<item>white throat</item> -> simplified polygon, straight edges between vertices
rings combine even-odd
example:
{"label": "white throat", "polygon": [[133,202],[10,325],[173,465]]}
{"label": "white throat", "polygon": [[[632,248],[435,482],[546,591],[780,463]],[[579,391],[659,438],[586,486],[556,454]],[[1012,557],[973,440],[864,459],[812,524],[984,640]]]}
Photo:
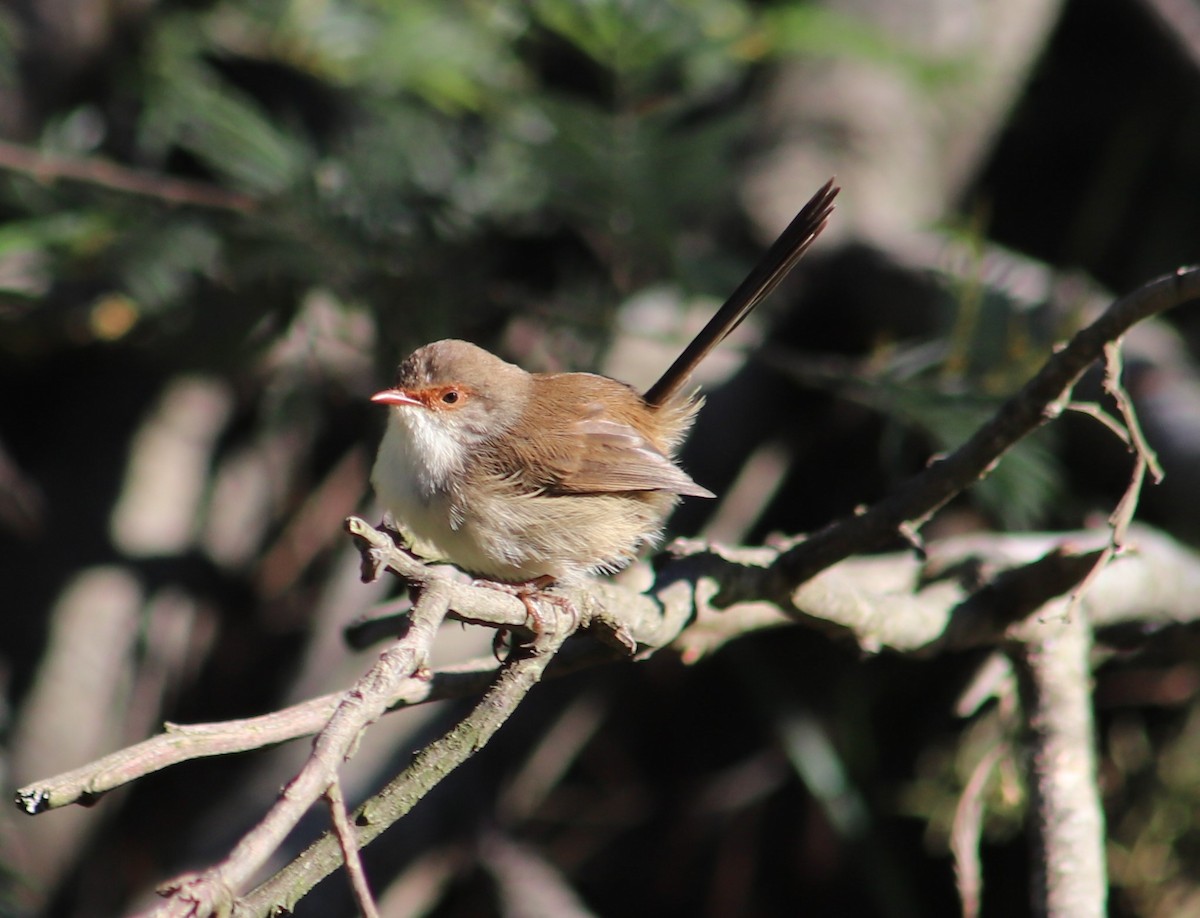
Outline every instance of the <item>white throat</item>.
{"label": "white throat", "polygon": [[461,441],[450,432],[424,409],[417,407],[405,407],[391,411],[372,473],[372,483],[386,506],[399,516],[416,505],[426,506],[438,495],[446,492],[453,477],[462,474],[467,458],[467,451]]}

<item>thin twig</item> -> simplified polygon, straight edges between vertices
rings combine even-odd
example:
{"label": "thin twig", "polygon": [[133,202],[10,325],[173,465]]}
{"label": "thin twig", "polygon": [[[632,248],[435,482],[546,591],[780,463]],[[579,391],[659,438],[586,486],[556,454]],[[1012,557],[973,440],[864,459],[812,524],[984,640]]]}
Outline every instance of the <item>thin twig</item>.
{"label": "thin twig", "polygon": [[[443,565],[431,566],[396,544],[390,536],[356,516],[345,520],[346,529],[359,543],[364,559],[364,579],[374,579],[382,569],[389,569],[410,583],[438,583],[450,599],[449,617],[462,622],[517,631],[524,635],[533,635],[527,609],[520,599],[509,593],[465,583],[456,569]],[[595,580],[575,589],[557,588],[579,613],[578,628],[590,630],[601,640],[626,653],[632,652],[638,647],[657,648],[672,640],[685,623],[670,612],[680,606],[624,587],[605,580]]]}
{"label": "thin twig", "polygon": [[1114,399],[1129,437],[1132,449],[1143,458],[1155,484],[1161,482],[1165,475],[1154,451],[1149,445],[1143,433],[1137,413],[1132,400],[1122,382],[1123,364],[1119,340],[1108,343],[1105,348],[1106,368],[1104,379],[1104,388]]}
{"label": "thin twig", "polygon": [[347,814],[339,780],[335,777],[325,794],[330,810],[334,834],[337,839],[354,894],[356,903],[363,918],[379,918],[379,912],[369,887],[356,836]]}
{"label": "thin twig", "polygon": [[1121,422],[1108,413],[1098,404],[1094,402],[1079,402],[1069,401],[1062,407],[1066,410],[1085,415],[1092,418],[1102,425],[1128,447],[1130,444],[1129,433]]}
{"label": "thin twig", "polygon": [[76,181],[125,193],[154,199],[170,205],[188,205],[244,213],[255,210],[259,203],[250,196],[208,184],[165,176],[144,170],[129,168],[103,159],[78,157],[43,152],[32,148],[0,140],[0,169],[25,174],[41,182],[49,182],[63,179]]}
{"label": "thin twig", "polygon": [[345,528],[357,542],[363,557],[363,581],[372,582],[384,568],[390,570],[407,582],[418,584],[437,584],[440,594],[446,596],[449,607],[448,616],[465,622],[509,629],[528,629],[528,611],[519,598],[501,591],[482,588],[463,581],[455,568],[442,565],[431,566],[408,551],[396,545],[390,536],[356,516],[345,519]]}
{"label": "thin twig", "polygon": [[1003,743],[988,749],[973,770],[955,808],[951,836],[951,847],[958,890],[963,918],[977,918],[980,912],[983,884],[982,869],[979,856],[979,848],[982,832],[985,797],[984,793],[988,780],[1002,758],[1011,753]]}
{"label": "thin twig", "polygon": [[[165,732],[73,770],[29,784],[16,792],[16,805],[30,815],[72,804],[95,802],[101,795],[139,778],[171,766],[198,758],[249,751],[316,734],[327,724],[344,693],[334,692],[261,716],[214,723],[165,725]],[[427,702],[474,695],[485,690],[497,668],[491,657],[437,670],[428,678],[409,678],[401,681],[387,704],[388,711]]]}
{"label": "thin twig", "polygon": [[342,699],[327,725],[315,739],[312,754],[259,824],[243,837],[223,861],[203,871],[176,878],[159,889],[168,901],[151,913],[159,918],[226,914],[236,893],[276,850],[303,815],[331,784],[341,763],[352,756],[363,730],[384,713],[397,685],[425,668],[436,632],[448,609],[448,597],[441,583],[426,584],[412,610],[412,624],[405,637],[383,653],[375,664]]}
{"label": "thin twig", "polygon": [[[446,734],[420,751],[410,765],[377,794],[357,809],[354,814],[360,844],[365,846],[406,814],[435,786],[452,771],[484,746],[511,715],[542,675],[565,638],[566,634],[547,634],[532,648],[518,648],[505,663],[494,685],[469,714]],[[317,883],[340,865],[341,856],[336,840],[328,833],[297,857],[285,868],[239,900],[233,911],[234,918],[274,915],[291,911],[299,900]]]}
{"label": "thin twig", "polygon": [[1087,591],[1092,587],[1100,572],[1124,547],[1128,529],[1134,518],[1147,472],[1151,473],[1155,485],[1163,479],[1164,473],[1154,452],[1150,447],[1143,434],[1135,407],[1122,382],[1123,364],[1119,340],[1107,344],[1104,349],[1105,359],[1104,389],[1114,398],[1125,434],[1122,439],[1134,455],[1134,463],[1126,489],[1108,519],[1110,530],[1109,542],[1089,573],[1072,592],[1064,614],[1069,616],[1073,614]]}

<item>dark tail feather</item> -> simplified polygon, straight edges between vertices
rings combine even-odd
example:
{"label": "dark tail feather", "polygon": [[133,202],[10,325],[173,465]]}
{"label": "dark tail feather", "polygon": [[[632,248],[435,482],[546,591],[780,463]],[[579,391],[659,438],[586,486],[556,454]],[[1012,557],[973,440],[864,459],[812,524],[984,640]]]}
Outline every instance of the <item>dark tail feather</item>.
{"label": "dark tail feather", "polygon": [[685,384],[696,366],[726,337],[730,334],[761,301],[769,295],[791,270],[824,228],[833,208],[833,201],[840,190],[831,178],[806,204],[771,246],[759,262],[703,329],[658,381],[643,396],[648,404],[655,406],[664,404]]}

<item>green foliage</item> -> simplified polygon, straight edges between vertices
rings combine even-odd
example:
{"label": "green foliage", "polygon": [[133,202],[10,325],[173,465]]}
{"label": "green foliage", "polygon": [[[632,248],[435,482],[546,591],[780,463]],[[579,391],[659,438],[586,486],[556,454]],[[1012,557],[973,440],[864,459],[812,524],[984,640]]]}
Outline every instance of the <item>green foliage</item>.
{"label": "green foliage", "polygon": [[[60,281],[74,278],[69,296],[127,296],[143,318],[178,311],[198,319],[149,329],[205,336],[203,298],[216,283],[264,318],[293,308],[318,286],[386,313],[401,303],[444,301],[446,325],[484,320],[506,250],[533,242],[565,245],[580,253],[558,284],[560,297],[585,304],[574,318],[583,329],[604,327],[620,299],[668,277],[699,293],[721,295],[745,264],[696,243],[737,213],[729,173],[750,123],[743,107],[731,104],[766,58],[800,52],[867,54],[905,69],[904,51],[886,37],[796,2],[760,9],[741,0],[540,0],[534,2],[339,0],[317,4],[287,0],[222,0],[166,7],[138,21],[134,40],[111,63],[112,79],[91,84],[44,120],[39,144],[66,155],[101,158],[246,194],[258,202],[251,212],[165,211],[151,199],[114,198],[78,183],[50,187],[10,176],[0,186],[0,211],[20,241],[20,270],[0,273],[0,293],[30,309],[34,290],[48,306],[67,293]],[[438,279],[445,292],[427,275],[445,261],[473,266]],[[537,302],[538,290],[510,289],[507,307]],[[20,32],[0,21],[0,47],[20,48]]]}
{"label": "green foliage", "polygon": [[763,17],[762,32],[764,43],[775,53],[849,57],[868,62],[927,88],[934,88],[961,79],[970,72],[971,62],[949,58],[934,58],[905,46],[904,42],[885,30],[843,13],[820,5],[796,3],[781,5],[768,11]]}
{"label": "green foliage", "polygon": [[[1200,844],[1200,827],[1196,819],[1200,801],[1200,709],[1193,703],[1184,720],[1164,737],[1153,735],[1162,729],[1154,726],[1153,718],[1137,711],[1122,712],[1111,725],[1104,744],[1112,762],[1109,795],[1123,804],[1121,818],[1109,825],[1110,837],[1108,852],[1112,881],[1139,914],[1184,914],[1188,908],[1180,904],[1195,900],[1195,854]],[[1195,650],[1194,641],[1189,640],[1183,650]]]}
{"label": "green foliage", "polygon": [[540,25],[558,34],[614,76],[616,93],[634,95],[659,89],[655,84],[669,73],[684,95],[708,92],[737,71],[737,43],[745,37],[751,24],[748,8],[740,3],[715,0],[693,3],[665,3],[652,0],[607,0],[579,3],[568,0],[542,0],[533,5]]}
{"label": "green foliage", "polygon": [[273,196],[284,192],[302,177],[307,157],[303,145],[271,123],[249,97],[221,83],[211,69],[199,64],[181,71],[172,57],[163,62],[152,93],[148,95],[141,130],[142,149],[157,159],[164,159],[173,148],[188,153],[231,186],[256,195]]}
{"label": "green foliage", "polygon": [[128,295],[148,310],[162,309],[187,297],[196,278],[214,275],[220,243],[212,229],[201,222],[178,219],[163,227],[138,231],[142,228],[132,228],[124,235],[118,260],[122,270],[123,286]]}
{"label": "green foliage", "polygon": [[[896,454],[913,431],[930,442],[935,452],[950,452],[963,444],[1026,381],[1062,334],[1060,329],[1043,327],[1036,317],[1005,296],[947,276],[942,279],[946,312],[944,338],[896,347],[878,356],[878,368],[869,374],[843,377],[833,384],[838,391],[877,410],[890,421],[883,445],[884,454]],[[1018,441],[967,495],[1002,529],[1014,532],[1048,523],[1068,489],[1068,477],[1059,455],[1058,432],[1050,425]]]}
{"label": "green foliage", "polygon": [[[112,224],[102,213],[66,211],[22,220],[16,220],[0,225],[0,262],[10,262],[23,256],[34,256],[53,251],[84,253],[95,248],[97,242],[111,236]],[[0,275],[0,290],[17,294],[31,292],[29,277],[23,279],[17,272]]]}
{"label": "green foliage", "polygon": [[17,84],[16,49],[16,32],[15,13],[7,8],[0,8],[0,87],[9,90],[13,89]]}
{"label": "green foliage", "polygon": [[[1017,531],[1035,527],[1046,520],[1054,500],[1063,494],[1065,483],[1065,473],[1057,456],[1054,431],[1045,429],[1023,439],[1010,449],[986,478],[969,493],[1002,529]],[[959,446],[993,415],[1002,400],[942,390],[930,384],[914,385],[910,382],[899,385],[885,385],[878,405],[895,421],[929,435],[939,452],[950,451]]]}
{"label": "green foliage", "polygon": [[[453,2],[227,2],[161,12],[142,21],[138,42],[112,68],[119,78],[46,120],[40,144],[70,156],[97,156],[243,193],[258,203],[238,217],[211,211],[165,211],[151,200],[112,197],[80,185],[41,186],[22,178],[7,178],[0,192],[9,258],[18,248],[43,279],[86,278],[85,290],[128,297],[143,316],[179,309],[200,317],[201,328],[173,323],[169,329],[203,334],[203,312],[188,302],[217,282],[262,314],[302,300],[314,286],[330,286],[353,299],[367,295],[376,309],[390,309],[399,297],[426,296],[420,270],[439,246],[459,249],[455,258],[486,262],[506,246],[549,237],[581,244],[591,262],[568,283],[583,300],[609,302],[669,275],[701,283],[710,280],[682,255],[681,232],[701,221],[716,224],[734,209],[728,183],[720,180],[744,128],[737,110],[722,103],[750,73],[744,47],[755,17],[742,2]],[[477,273],[465,271],[440,280],[464,285],[446,300],[470,305],[493,298]],[[3,286],[16,297],[41,288],[24,276]],[[265,281],[276,291],[270,298],[254,294]],[[66,291],[52,284],[45,305]]]}
{"label": "green foliage", "polygon": [[[555,317],[586,336],[606,327],[619,301],[667,277],[694,292],[723,296],[744,269],[745,260],[712,249],[714,232],[737,211],[728,174],[750,123],[745,108],[731,104],[764,58],[801,52],[860,56],[927,82],[936,72],[893,40],[850,19],[796,2],[758,9],[738,0],[615,0],[515,2],[223,0],[210,5],[184,5],[145,18],[133,51],[113,63],[117,79],[45,120],[41,146],[68,155],[120,159],[132,166],[243,193],[256,203],[250,210],[176,208],[72,184],[49,186],[12,176],[1,185],[0,291],[17,315],[61,306],[7,341],[24,350],[53,345],[67,318],[117,298],[133,312],[143,341],[228,348],[231,330],[282,324],[317,289],[350,307],[368,306],[392,348],[476,326],[495,328],[499,315],[516,309]],[[1009,527],[1031,523],[1056,490],[1059,475],[1047,443],[1035,439],[1018,446],[978,495]],[[915,426],[949,449],[974,427],[993,403],[943,395],[943,380],[926,377],[927,386],[882,386],[866,396],[906,426]],[[572,251],[569,262],[536,266],[508,262],[531,247]]]}

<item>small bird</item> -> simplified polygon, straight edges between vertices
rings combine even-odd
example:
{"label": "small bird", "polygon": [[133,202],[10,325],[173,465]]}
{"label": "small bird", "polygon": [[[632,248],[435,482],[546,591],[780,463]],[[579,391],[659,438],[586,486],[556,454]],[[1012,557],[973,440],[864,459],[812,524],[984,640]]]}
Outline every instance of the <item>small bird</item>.
{"label": "small bird", "polygon": [[574,583],[588,573],[615,572],[631,561],[642,546],[656,542],[668,514],[683,496],[715,497],[680,468],[674,457],[703,401],[688,385],[692,371],[787,274],[826,225],[838,190],[832,179],[813,196],[744,281],[660,379],[644,395],[614,379],[590,373],[530,373],[470,343],[451,339],[424,345],[398,366],[394,387],[374,394],[371,400],[391,408],[370,480],[385,510],[412,539],[412,548],[423,557],[448,561],[479,578],[511,584]]}

